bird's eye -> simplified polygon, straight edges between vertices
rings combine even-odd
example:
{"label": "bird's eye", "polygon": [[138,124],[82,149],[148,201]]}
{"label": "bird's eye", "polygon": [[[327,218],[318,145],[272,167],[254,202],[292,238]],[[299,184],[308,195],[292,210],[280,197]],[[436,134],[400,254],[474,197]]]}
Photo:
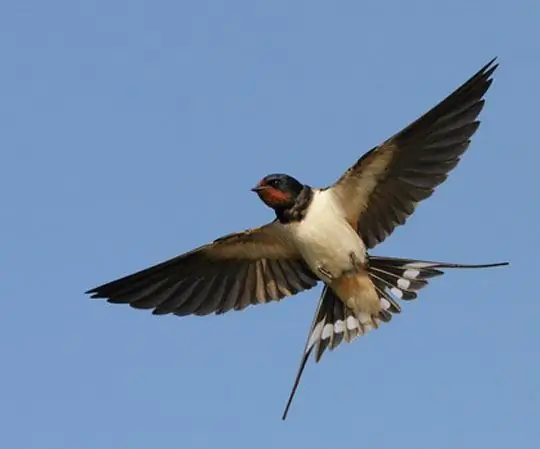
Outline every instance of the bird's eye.
{"label": "bird's eye", "polygon": [[279,179],[274,179],[270,181],[270,185],[273,187],[278,188],[280,185],[281,184]]}

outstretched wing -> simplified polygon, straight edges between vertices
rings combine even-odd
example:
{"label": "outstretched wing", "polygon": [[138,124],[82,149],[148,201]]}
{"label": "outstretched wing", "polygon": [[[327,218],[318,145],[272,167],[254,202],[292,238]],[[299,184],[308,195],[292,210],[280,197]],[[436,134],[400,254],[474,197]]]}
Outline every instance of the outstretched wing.
{"label": "outstretched wing", "polygon": [[399,225],[403,225],[414,210],[418,202],[430,196],[436,187],[446,179],[449,173],[458,163],[462,155],[469,146],[471,137],[479,127],[478,117],[484,105],[483,97],[492,83],[491,77],[497,66],[493,59],[477,73],[435,107],[401,131],[363,156],[331,187],[340,199],[350,223],[355,226],[367,247],[371,248],[382,241]]}
{"label": "outstretched wing", "polygon": [[275,221],[264,226],[225,236],[192,251],[133,274],[89,290],[92,298],[105,298],[112,303],[125,303],[140,309],[153,309],[154,314],[196,315],[221,314],[232,309],[241,310],[250,305],[275,301],[313,287],[317,284],[318,279],[305,264],[280,223]]}

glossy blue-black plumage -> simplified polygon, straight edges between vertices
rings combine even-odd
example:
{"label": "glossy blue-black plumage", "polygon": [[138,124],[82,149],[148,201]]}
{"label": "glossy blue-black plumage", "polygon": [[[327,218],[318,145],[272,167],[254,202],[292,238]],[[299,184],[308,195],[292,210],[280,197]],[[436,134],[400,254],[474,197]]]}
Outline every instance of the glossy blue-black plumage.
{"label": "glossy blue-black plumage", "polygon": [[294,199],[300,194],[304,187],[305,186],[293,177],[286,174],[276,173],[265,176],[259,185],[265,185],[273,187],[281,191],[290,195]]}

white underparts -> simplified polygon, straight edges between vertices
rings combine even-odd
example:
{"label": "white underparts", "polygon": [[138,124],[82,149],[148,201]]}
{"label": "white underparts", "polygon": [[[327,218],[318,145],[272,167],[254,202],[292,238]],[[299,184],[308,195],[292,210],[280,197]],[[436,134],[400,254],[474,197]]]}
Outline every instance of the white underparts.
{"label": "white underparts", "polygon": [[356,232],[347,221],[343,210],[333,192],[329,190],[315,190],[313,199],[303,220],[297,223],[292,223],[288,228],[300,252],[312,270],[324,280],[329,281],[326,277],[324,272],[337,277],[352,268],[351,253],[355,255],[356,259],[361,263],[365,262],[366,252],[365,246]]}

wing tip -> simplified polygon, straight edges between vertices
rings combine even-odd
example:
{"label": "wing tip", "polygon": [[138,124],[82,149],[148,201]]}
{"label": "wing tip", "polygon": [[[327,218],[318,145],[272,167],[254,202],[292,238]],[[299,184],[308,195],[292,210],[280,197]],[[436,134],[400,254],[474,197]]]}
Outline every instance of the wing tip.
{"label": "wing tip", "polygon": [[472,82],[477,81],[477,80],[486,84],[484,95],[491,85],[493,81],[493,75],[497,68],[499,67],[498,58],[494,57],[477,72],[471,79]]}
{"label": "wing tip", "polygon": [[487,62],[481,70],[481,72],[483,72],[487,73],[488,71],[493,72],[498,67],[500,63],[498,61],[498,56],[494,56],[488,63]]}
{"label": "wing tip", "polygon": [[99,291],[99,288],[93,288],[84,292],[84,295],[89,295],[89,299],[105,299],[105,295],[104,297]]}
{"label": "wing tip", "polygon": [[481,77],[488,81],[491,81],[491,78],[490,78],[499,66],[501,64],[498,62],[498,58],[499,57],[495,56],[480,69],[475,76],[476,77]]}

